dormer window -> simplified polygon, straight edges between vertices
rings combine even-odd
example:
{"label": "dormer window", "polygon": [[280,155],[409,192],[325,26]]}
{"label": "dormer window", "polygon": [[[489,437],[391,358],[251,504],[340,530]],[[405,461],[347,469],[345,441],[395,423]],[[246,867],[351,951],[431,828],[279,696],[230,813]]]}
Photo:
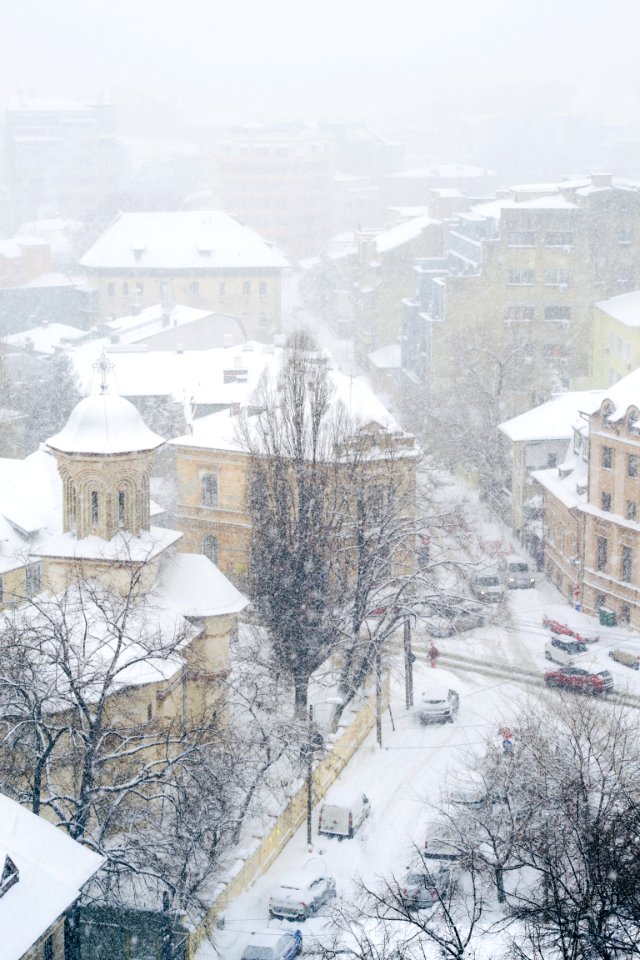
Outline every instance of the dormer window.
{"label": "dormer window", "polygon": [[19,881],[19,872],[15,864],[9,855],[5,855],[4,863],[1,876],[0,874],[0,897],[4,896],[9,889],[16,883]]}

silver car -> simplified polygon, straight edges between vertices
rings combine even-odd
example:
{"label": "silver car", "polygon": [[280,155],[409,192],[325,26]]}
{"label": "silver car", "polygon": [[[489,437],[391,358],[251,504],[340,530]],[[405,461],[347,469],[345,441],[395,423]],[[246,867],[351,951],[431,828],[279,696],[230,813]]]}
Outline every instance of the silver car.
{"label": "silver car", "polygon": [[454,882],[453,870],[449,867],[442,866],[432,871],[422,865],[408,872],[399,886],[399,895],[403,905],[408,910],[420,910],[432,908],[451,890]]}
{"label": "silver car", "polygon": [[435,722],[453,722],[459,708],[459,696],[456,691],[436,684],[430,684],[420,695],[417,712],[420,721],[424,724]]}
{"label": "silver car", "polygon": [[269,900],[269,916],[289,920],[303,921],[316,914],[321,907],[336,895],[336,889],[335,880],[331,877],[320,877],[310,878],[306,877],[287,880],[277,888]]}

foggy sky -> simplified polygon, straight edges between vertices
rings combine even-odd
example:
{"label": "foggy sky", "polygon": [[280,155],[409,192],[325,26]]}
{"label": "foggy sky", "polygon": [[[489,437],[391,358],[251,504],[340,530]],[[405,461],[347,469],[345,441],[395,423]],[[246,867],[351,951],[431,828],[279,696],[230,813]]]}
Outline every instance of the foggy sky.
{"label": "foggy sky", "polygon": [[[640,26],[640,4],[618,0],[439,0],[185,0],[15,0],[4,6],[0,39],[0,96],[27,90],[41,96],[103,94],[120,100],[124,89],[186,113],[262,115],[342,115],[421,105],[435,95],[469,97],[470,107],[489,108],[495,86],[505,86],[510,93],[540,84],[558,84],[568,105],[600,114],[609,111],[624,118],[634,115],[640,74],[634,51]],[[485,91],[487,104],[478,103]]]}

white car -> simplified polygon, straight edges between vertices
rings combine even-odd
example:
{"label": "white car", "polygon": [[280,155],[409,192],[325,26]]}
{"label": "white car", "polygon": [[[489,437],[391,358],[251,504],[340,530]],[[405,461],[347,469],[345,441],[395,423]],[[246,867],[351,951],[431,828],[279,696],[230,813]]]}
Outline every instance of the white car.
{"label": "white car", "polygon": [[459,696],[456,691],[437,684],[430,684],[420,695],[417,712],[419,718],[422,723],[441,722],[453,722],[459,708]]}
{"label": "white car", "polygon": [[303,921],[317,913],[319,909],[336,895],[336,889],[335,880],[331,877],[296,877],[287,880],[276,889],[269,900],[269,918],[277,917],[281,919]]}
{"label": "white car", "polygon": [[425,861],[451,862],[459,861],[461,853],[460,843],[447,823],[433,822],[427,825],[424,847],[422,854]]}

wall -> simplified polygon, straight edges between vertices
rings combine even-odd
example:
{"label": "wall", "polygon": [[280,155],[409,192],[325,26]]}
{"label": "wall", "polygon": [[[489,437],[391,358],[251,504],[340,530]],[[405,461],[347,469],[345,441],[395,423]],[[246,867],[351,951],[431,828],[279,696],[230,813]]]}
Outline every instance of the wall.
{"label": "wall", "polygon": [[[203,922],[193,933],[191,938],[189,956],[193,956],[197,947],[212,929],[217,919],[232,900],[253,884],[255,880],[269,868],[301,825],[305,822],[307,810],[306,783],[303,783],[281,814],[274,826],[245,861],[240,869],[215,900]],[[313,785],[314,806],[325,795],[375,724],[375,694],[372,693],[353,721],[344,731],[339,739],[314,770]],[[383,694],[383,711],[388,703],[389,681],[388,675],[385,679]]]}

